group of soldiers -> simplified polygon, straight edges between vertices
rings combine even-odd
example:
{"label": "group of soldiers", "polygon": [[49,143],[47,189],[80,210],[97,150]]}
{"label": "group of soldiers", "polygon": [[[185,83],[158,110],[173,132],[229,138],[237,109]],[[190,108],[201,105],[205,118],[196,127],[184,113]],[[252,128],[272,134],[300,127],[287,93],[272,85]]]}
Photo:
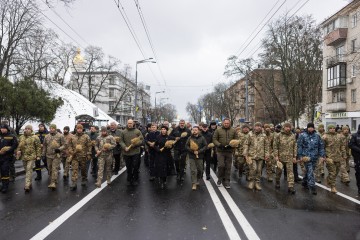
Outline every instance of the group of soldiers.
{"label": "group of soldiers", "polygon": [[81,173],[81,185],[86,187],[89,169],[96,180],[96,187],[101,187],[103,176],[106,177],[107,184],[111,184],[111,175],[117,174],[125,164],[127,169],[127,185],[132,186],[138,185],[141,156],[145,152],[144,160],[150,175],[149,180],[153,181],[158,178],[162,188],[166,188],[166,178],[170,175],[176,175],[179,182],[183,182],[187,165],[190,165],[192,189],[196,191],[205,169],[206,179],[210,180],[210,168],[211,164],[218,177],[217,185],[229,189],[232,165],[234,166],[240,180],[245,174],[248,189],[261,191],[261,179],[263,175],[267,182],[275,182],[275,188],[280,188],[280,179],[283,173],[287,183],[288,193],[295,194],[295,182],[300,182],[298,164],[302,170],[302,186],[310,190],[313,195],[317,194],[315,186],[324,176],[324,165],[328,169],[326,184],[331,188],[331,192],[336,193],[336,177],[340,172],[341,182],[348,185],[350,181],[349,174],[349,161],[352,152],[355,162],[355,174],[359,190],[360,125],[358,133],[351,135],[348,127],[344,126],[339,132],[334,125],[327,125],[327,132],[320,123],[317,132],[313,123],[309,123],[305,129],[295,128],[288,121],[279,127],[269,124],[255,123],[252,127],[247,124],[233,128],[229,119],[225,118],[219,126],[214,122],[192,126],[181,120],[177,126],[172,126],[166,121],[160,126],[154,123],[150,124],[144,129],[139,129],[132,120],[128,120],[126,128],[120,130],[115,122],[99,128],[92,126],[87,134],[84,130],[83,125],[77,124],[73,132],[66,126],[61,134],[55,124],[51,124],[48,131],[43,123],[39,125],[39,131],[34,134],[31,124],[26,126],[23,134],[18,138],[10,132],[9,126],[5,124],[1,125],[0,164],[3,193],[7,192],[9,185],[9,165],[13,157],[22,160],[26,174],[24,191],[31,191],[33,168],[36,172],[36,181],[42,181],[42,164],[49,170],[49,188],[55,191],[58,181],[58,174],[62,164],[64,182],[71,178],[70,190],[76,190],[79,169]]}

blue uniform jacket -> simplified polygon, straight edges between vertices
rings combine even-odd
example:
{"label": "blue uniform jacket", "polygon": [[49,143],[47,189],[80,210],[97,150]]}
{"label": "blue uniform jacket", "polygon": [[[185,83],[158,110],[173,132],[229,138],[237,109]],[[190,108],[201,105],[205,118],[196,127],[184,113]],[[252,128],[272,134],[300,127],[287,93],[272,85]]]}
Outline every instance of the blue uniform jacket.
{"label": "blue uniform jacket", "polygon": [[320,157],[325,157],[324,143],[320,136],[314,131],[313,133],[305,132],[300,135],[297,142],[297,146],[298,150],[297,155],[298,158],[305,157],[305,156],[310,157],[311,161],[315,161]]}

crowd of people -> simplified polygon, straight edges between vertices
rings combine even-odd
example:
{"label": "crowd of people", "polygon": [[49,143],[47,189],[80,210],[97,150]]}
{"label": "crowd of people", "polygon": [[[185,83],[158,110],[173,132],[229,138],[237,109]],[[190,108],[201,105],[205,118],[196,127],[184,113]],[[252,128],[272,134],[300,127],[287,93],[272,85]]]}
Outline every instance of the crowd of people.
{"label": "crowd of people", "polygon": [[[206,180],[211,180],[211,167],[217,175],[217,185],[230,189],[231,167],[237,172],[240,183],[244,175],[247,182],[247,188],[261,192],[261,177],[270,182],[275,182],[275,188],[280,188],[280,181],[282,174],[287,183],[287,189],[290,194],[296,194],[295,183],[302,182],[302,186],[315,195],[317,194],[315,183],[324,180],[324,167],[328,168],[325,183],[330,187],[332,193],[336,193],[336,178],[340,174],[341,183],[348,185],[350,181],[349,172],[350,172],[349,161],[352,154],[355,164],[355,174],[359,195],[360,193],[360,124],[358,131],[351,135],[347,126],[339,127],[329,124],[326,132],[323,125],[319,123],[317,132],[313,123],[309,123],[305,129],[295,128],[287,122],[282,125],[264,124],[258,122],[251,126],[245,123],[240,126],[232,127],[229,119],[225,118],[219,126],[215,121],[208,124],[202,123],[193,126],[181,119],[177,126],[166,121],[160,125],[152,123],[143,128],[130,119],[125,128],[121,128],[114,122],[102,127],[91,126],[87,133],[82,124],[77,124],[72,132],[67,125],[61,132],[55,124],[49,124],[49,131],[44,124],[39,124],[39,129],[35,134],[31,125],[27,125],[22,135],[18,137],[6,123],[1,123],[0,146],[0,165],[2,185],[0,192],[6,193],[15,176],[13,164],[17,160],[22,160],[25,171],[25,192],[30,192],[32,188],[33,169],[36,173],[35,181],[42,181],[43,168],[45,167],[49,175],[49,189],[56,190],[59,179],[59,171],[63,171],[63,181],[71,181],[70,190],[76,190],[80,171],[81,186],[86,186],[88,181],[88,171],[96,180],[95,186],[100,188],[105,177],[107,184],[111,184],[111,178],[113,174],[117,175],[122,168],[126,165],[128,186],[135,186],[139,184],[139,169],[143,158],[149,173],[149,181],[159,183],[160,188],[165,189],[168,176],[176,175],[177,182],[185,181],[186,167],[190,166],[192,190],[197,190],[205,172]],[[297,170],[300,165],[302,176],[302,181]]]}

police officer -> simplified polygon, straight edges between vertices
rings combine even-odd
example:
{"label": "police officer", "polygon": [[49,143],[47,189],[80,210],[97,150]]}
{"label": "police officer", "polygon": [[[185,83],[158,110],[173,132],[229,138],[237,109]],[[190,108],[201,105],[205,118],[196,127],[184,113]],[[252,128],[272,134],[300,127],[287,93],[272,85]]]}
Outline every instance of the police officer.
{"label": "police officer", "polygon": [[0,168],[2,184],[2,188],[0,190],[2,193],[6,193],[8,191],[9,181],[9,173],[10,169],[9,165],[11,160],[12,160],[14,153],[18,145],[18,142],[16,136],[10,133],[10,129],[9,126],[4,124],[5,125],[1,125],[0,130],[1,130],[0,137]]}
{"label": "police officer", "polygon": [[355,174],[359,197],[360,195],[360,125],[359,123],[358,130],[356,133],[352,134],[352,136],[349,143],[349,148],[351,149],[351,153],[354,159],[355,165]]}

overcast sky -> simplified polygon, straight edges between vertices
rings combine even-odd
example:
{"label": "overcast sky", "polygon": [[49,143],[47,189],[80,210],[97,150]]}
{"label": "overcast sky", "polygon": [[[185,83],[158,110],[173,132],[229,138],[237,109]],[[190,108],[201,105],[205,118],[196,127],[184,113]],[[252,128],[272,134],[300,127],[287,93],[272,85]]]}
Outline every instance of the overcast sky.
{"label": "overcast sky", "polygon": [[[312,14],[315,20],[319,23],[339,10],[349,2],[344,0],[253,0],[249,1],[237,0],[138,0],[148,28],[157,57],[158,64],[138,64],[138,81],[151,86],[152,104],[154,104],[154,92],[165,90],[165,94],[157,94],[157,102],[171,103],[176,106],[180,118],[187,118],[185,107],[188,101],[195,103],[199,96],[211,91],[213,86],[222,81],[230,81],[222,76],[226,62],[227,57],[240,52],[246,40],[268,13],[273,8],[267,19],[285,2],[273,18],[274,19],[288,11],[292,14],[304,4],[297,14]],[[45,7],[44,0],[36,0],[43,5],[44,12],[47,16],[77,41],[80,48],[84,48],[89,44],[102,47],[105,53],[121,60],[123,64],[130,64],[133,69],[132,75],[135,76],[135,62],[144,58],[133,38],[115,4],[119,0],[78,0],[68,8],[58,4],[54,9],[81,37],[77,36],[54,12]],[[134,0],[120,0],[120,1],[144,51],[145,58],[151,57],[155,58],[148,41]],[[239,58],[249,57],[257,48],[266,31],[266,26],[261,32],[243,52]],[[65,42],[74,42],[51,23],[47,21],[47,25],[55,30]]]}

